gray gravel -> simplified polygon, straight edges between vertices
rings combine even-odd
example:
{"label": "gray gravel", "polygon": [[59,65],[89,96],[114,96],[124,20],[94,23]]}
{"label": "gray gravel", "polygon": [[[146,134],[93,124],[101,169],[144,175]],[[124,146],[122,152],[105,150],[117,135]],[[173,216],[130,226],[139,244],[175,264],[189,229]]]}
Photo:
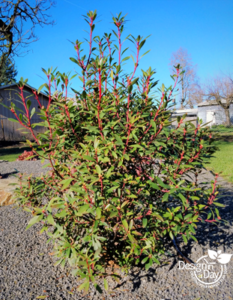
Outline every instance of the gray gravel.
{"label": "gray gravel", "polygon": [[[190,271],[178,269],[178,258],[175,252],[171,247],[171,256],[165,259],[160,266],[154,266],[146,272],[136,267],[129,275],[124,276],[118,285],[109,280],[111,294],[98,294],[93,287],[88,295],[84,296],[75,289],[79,284],[76,278],[70,275],[68,268],[63,271],[58,267],[53,266],[54,260],[49,254],[52,250],[52,243],[46,244],[47,237],[45,233],[39,235],[40,223],[25,231],[27,224],[31,217],[28,213],[12,206],[0,207],[0,300],[6,300],[10,299],[19,300],[35,299],[39,296],[47,295],[47,299],[81,299],[85,300],[90,299],[133,299],[148,299],[164,299],[169,300],[181,299],[194,300],[199,298],[209,300],[233,299],[233,256],[227,266],[227,276],[219,286],[211,289],[198,286],[191,278]],[[229,221],[229,226],[225,225],[218,227],[212,224],[200,225],[197,234],[200,244],[190,241],[186,246],[178,241],[179,246],[185,255],[194,261],[206,254],[208,249],[217,250],[221,249],[223,253],[233,253],[233,186],[220,179],[219,181],[223,186],[220,193],[224,196],[220,202],[226,204],[226,208],[220,209],[221,217]],[[0,163],[0,171],[5,174],[10,173],[16,168],[21,172],[38,174],[42,172],[40,162],[14,162],[14,163]],[[213,178],[210,173],[206,173],[200,181],[209,180]]]}
{"label": "gray gravel", "polygon": [[39,176],[43,173],[44,174],[51,169],[48,167],[44,168],[43,166],[44,166],[49,162],[47,161],[46,161],[42,164],[40,160],[36,160],[38,161],[19,161],[9,162],[1,161],[0,164],[0,174],[4,177],[2,178],[11,177],[21,173],[29,175],[31,174],[34,176]]}

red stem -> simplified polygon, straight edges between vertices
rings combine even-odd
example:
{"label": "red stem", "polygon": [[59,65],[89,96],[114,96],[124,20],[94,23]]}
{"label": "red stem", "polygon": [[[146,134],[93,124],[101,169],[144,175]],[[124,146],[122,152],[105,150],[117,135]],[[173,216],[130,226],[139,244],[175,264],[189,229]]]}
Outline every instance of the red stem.
{"label": "red stem", "polygon": [[132,80],[135,74],[136,70],[138,66],[139,58],[139,42],[137,42],[137,50],[136,61],[133,73],[131,79]]}
{"label": "red stem", "polygon": [[120,65],[121,59],[121,45],[122,47],[121,41],[121,37],[120,26],[118,26],[118,35],[119,49],[119,55],[118,53],[119,59],[118,57],[119,60],[118,65]]}
{"label": "red stem", "polygon": [[98,108],[98,114],[97,112],[98,117],[98,121],[100,132],[102,138],[104,139],[104,137],[102,131],[102,126],[100,118],[100,107],[102,95],[102,87],[101,74],[101,70],[99,67],[98,71],[99,75],[99,100],[97,110]]}
{"label": "red stem", "polygon": [[89,44],[90,44],[89,51],[89,55],[85,68],[86,71],[87,66],[88,66],[92,51],[92,34],[93,32],[92,27],[93,23],[93,19],[92,17],[90,18],[91,20],[89,24],[90,26],[90,40]]}

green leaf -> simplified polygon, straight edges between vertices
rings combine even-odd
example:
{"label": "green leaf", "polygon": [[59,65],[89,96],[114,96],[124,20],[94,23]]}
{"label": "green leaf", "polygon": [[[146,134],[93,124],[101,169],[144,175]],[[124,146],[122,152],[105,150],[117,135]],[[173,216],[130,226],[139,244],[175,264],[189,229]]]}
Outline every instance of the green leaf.
{"label": "green leaf", "polygon": [[59,183],[63,184],[62,190],[66,189],[73,180],[73,178],[70,178],[63,180]]}
{"label": "green leaf", "polygon": [[187,214],[184,218],[184,220],[188,220],[188,219],[192,218],[193,214],[191,213],[189,214]]}
{"label": "green leaf", "polygon": [[225,207],[225,205],[217,202],[214,202],[215,205],[221,207]]}
{"label": "green leaf", "polygon": [[128,224],[126,220],[122,220],[122,223],[126,231],[128,231]]}
{"label": "green leaf", "polygon": [[185,197],[180,193],[178,195],[181,200],[183,204],[183,205],[187,206],[187,202]]}
{"label": "green leaf", "polygon": [[83,158],[90,161],[96,162],[96,160],[92,157],[87,155],[83,155]]}
{"label": "green leaf", "polygon": [[[108,178],[111,176],[111,169],[109,169],[106,174],[105,177]],[[109,190],[108,189],[108,191],[109,191]]]}
{"label": "green leaf", "polygon": [[56,261],[54,265],[55,266],[57,266],[61,264],[64,260],[64,258],[60,258],[62,259]]}
{"label": "green leaf", "polygon": [[122,62],[127,60],[130,59],[130,56],[126,57],[122,60]]}
{"label": "green leaf", "polygon": [[173,213],[174,213],[180,210],[181,206],[176,207],[173,211]]}
{"label": "green leaf", "polygon": [[38,88],[37,93],[39,94],[42,89],[46,86],[46,83],[43,84]]}
{"label": "green leaf", "polygon": [[28,225],[25,230],[27,230],[33,225],[38,222],[43,218],[43,214],[39,215],[38,215],[34,217],[29,221]]}
{"label": "green leaf", "polygon": [[31,119],[34,114],[35,112],[35,107],[33,107],[31,111],[31,115],[30,117]]}
{"label": "green leaf", "polygon": [[165,88],[165,86],[166,85],[162,84],[161,91],[164,92]]}
{"label": "green leaf", "polygon": [[149,261],[145,266],[146,271],[147,270],[152,266],[153,262],[152,258],[151,257]]}
{"label": "green leaf", "polygon": [[158,259],[154,257],[152,257],[152,260],[156,263],[160,265],[160,263]]}
{"label": "green leaf", "polygon": [[115,136],[118,143],[115,144],[124,145],[123,140],[122,142],[121,138],[117,135]]}
{"label": "green leaf", "polygon": [[18,120],[12,118],[8,118],[8,120],[14,122],[18,123]]}
{"label": "green leaf", "polygon": [[96,169],[98,174],[100,175],[102,171],[101,170],[100,166],[98,165],[96,165]]}
{"label": "green leaf", "polygon": [[149,183],[151,187],[157,190],[160,190],[159,186],[157,184],[150,181],[147,183]]}
{"label": "green leaf", "polygon": [[145,257],[142,261],[141,263],[144,264],[148,261],[149,257]]}
{"label": "green leaf", "polygon": [[131,195],[127,195],[127,198],[134,198],[134,199],[139,197],[135,196],[137,195],[129,194]]}
{"label": "green leaf", "polygon": [[32,211],[32,210],[26,207],[24,207],[23,210],[24,210],[31,213]]}
{"label": "green leaf", "polygon": [[219,211],[216,207],[215,210],[217,217],[219,217]]}
{"label": "green leaf", "polygon": [[77,74],[73,74],[75,75],[71,76],[70,81],[77,76]]}
{"label": "green leaf", "polygon": [[187,239],[185,235],[183,234],[182,233],[182,237],[185,243],[186,245],[187,243]]}
{"label": "green leaf", "polygon": [[158,219],[163,222],[164,220],[160,214],[159,213],[155,213],[152,215],[155,215],[157,219]]}
{"label": "green leaf", "polygon": [[75,58],[71,57],[70,56],[70,60],[75,63],[78,64],[79,64],[77,60]]}
{"label": "green leaf", "polygon": [[207,218],[207,219],[211,219],[210,218],[212,215],[211,211],[210,213],[209,211]]}
{"label": "green leaf", "polygon": [[22,123],[23,119],[23,116],[21,112],[19,115],[20,122],[21,121]]}
{"label": "green leaf", "polygon": [[61,211],[61,212],[56,214],[55,216],[58,218],[64,218],[67,214],[67,213],[65,209]]}
{"label": "green leaf", "polygon": [[55,222],[52,215],[50,213],[47,218],[47,222],[52,225],[55,225]]}
{"label": "green leaf", "polygon": [[195,236],[191,235],[189,236],[196,242],[198,242]]}
{"label": "green leaf", "polygon": [[191,232],[195,234],[196,232],[192,225],[189,225],[189,228]]}
{"label": "green leaf", "polygon": [[108,283],[106,279],[104,277],[104,287],[107,292],[108,289]]}
{"label": "green leaf", "polygon": [[80,291],[84,289],[85,289],[86,292],[86,288],[88,291],[89,287],[89,283],[90,285],[89,280],[85,280],[85,282],[78,287],[77,290]]}
{"label": "green leaf", "polygon": [[109,218],[112,218],[118,215],[118,211],[116,210],[117,211],[112,211],[110,214]]}
{"label": "green leaf", "polygon": [[143,227],[144,229],[147,225],[147,221],[148,222],[147,218],[143,218],[142,225],[143,223]]}
{"label": "green leaf", "polygon": [[[42,70],[45,74],[46,76],[48,74],[44,68],[41,68]],[[23,79],[22,78],[22,80],[23,80]]]}
{"label": "green leaf", "polygon": [[113,80],[114,79],[114,75],[113,70],[111,70],[110,75],[111,79]]}
{"label": "green leaf", "polygon": [[87,204],[84,205],[79,207],[77,214],[77,216],[81,216],[86,213],[87,213],[87,209],[88,211],[89,205]]}
{"label": "green leaf", "polygon": [[167,189],[170,188],[169,186],[164,183],[160,177],[155,178],[157,179],[157,183],[163,187]]}
{"label": "green leaf", "polygon": [[169,195],[170,194],[166,193],[163,195],[162,202],[166,202],[168,199]]}
{"label": "green leaf", "polygon": [[119,186],[117,186],[119,185],[115,186],[107,190],[107,193],[111,193],[111,192],[116,190]]}
{"label": "green leaf", "polygon": [[132,233],[135,235],[142,236],[142,234],[141,233],[136,231],[132,231]]}
{"label": "green leaf", "polygon": [[40,234],[41,234],[49,228],[46,226],[45,226],[40,230]]}
{"label": "green leaf", "polygon": [[149,50],[145,52],[140,58],[140,59],[148,53],[151,51]]}
{"label": "green leaf", "polygon": [[97,219],[100,219],[101,217],[101,209],[99,206],[96,210]]}

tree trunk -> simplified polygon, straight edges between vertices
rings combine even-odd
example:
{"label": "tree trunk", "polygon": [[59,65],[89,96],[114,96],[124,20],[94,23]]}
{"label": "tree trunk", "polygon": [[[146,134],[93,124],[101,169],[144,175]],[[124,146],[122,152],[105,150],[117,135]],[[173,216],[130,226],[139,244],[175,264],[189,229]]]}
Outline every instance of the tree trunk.
{"label": "tree trunk", "polygon": [[224,111],[225,111],[226,119],[226,126],[229,127],[231,126],[230,113],[229,108],[225,108]]}
{"label": "tree trunk", "polygon": [[183,110],[184,109],[184,105],[185,99],[182,98],[181,101],[181,109]]}
{"label": "tree trunk", "polygon": [[185,100],[184,93],[184,80],[183,82],[184,79],[182,75],[181,86],[182,91],[181,104],[181,109],[184,109],[184,104]]}

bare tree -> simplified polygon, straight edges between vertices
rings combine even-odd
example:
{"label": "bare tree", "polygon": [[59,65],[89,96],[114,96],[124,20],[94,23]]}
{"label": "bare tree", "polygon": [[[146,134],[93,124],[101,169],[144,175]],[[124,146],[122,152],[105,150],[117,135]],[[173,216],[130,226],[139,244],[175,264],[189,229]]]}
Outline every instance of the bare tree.
{"label": "bare tree", "polygon": [[233,76],[228,76],[224,75],[222,76],[217,76],[213,78],[208,80],[206,84],[202,87],[200,95],[202,95],[202,99],[205,100],[209,101],[213,100],[219,105],[223,108],[226,116],[226,126],[231,126],[230,113],[230,107],[231,103],[233,106]]}
{"label": "bare tree", "polygon": [[[7,58],[13,59],[11,58],[15,55],[19,55],[21,50],[20,48],[25,47],[29,44],[33,42],[38,40],[38,38],[35,34],[35,30],[34,30],[37,25],[43,26],[44,25],[54,24],[54,21],[50,21],[50,17],[46,12],[56,3],[52,0],[0,0],[0,57],[1,55],[0,64],[0,70],[4,63]],[[25,26],[26,24],[31,26],[31,29],[25,31]]]}
{"label": "bare tree", "polygon": [[198,79],[196,73],[197,65],[194,65],[192,61],[191,57],[188,53],[187,50],[180,47],[176,52],[172,53],[172,56],[171,56],[169,65],[171,66],[171,70],[173,73],[173,66],[179,64],[180,64],[184,72],[184,73],[181,74],[180,79],[181,96],[180,103],[181,109],[184,109],[184,107],[188,107],[193,108],[195,103],[196,103],[196,99],[195,95],[197,90],[199,90],[199,86]]}

